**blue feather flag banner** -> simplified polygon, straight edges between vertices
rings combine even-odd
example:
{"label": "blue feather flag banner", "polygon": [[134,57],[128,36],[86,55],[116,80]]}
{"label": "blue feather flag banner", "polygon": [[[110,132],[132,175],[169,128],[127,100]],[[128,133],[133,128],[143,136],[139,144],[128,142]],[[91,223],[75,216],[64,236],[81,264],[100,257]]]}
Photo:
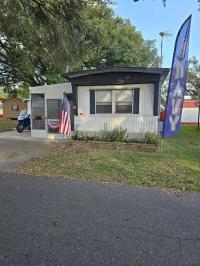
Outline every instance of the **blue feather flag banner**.
{"label": "blue feather flag banner", "polygon": [[188,68],[188,61],[189,41],[191,21],[191,14],[187,19],[182,25],[177,35],[176,40],[172,64],[170,75],[168,91],[167,100],[166,106],[165,117],[163,132],[163,138],[166,138],[174,136],[178,134],[180,130],[180,124],[182,112],[183,103],[186,87],[187,76]]}

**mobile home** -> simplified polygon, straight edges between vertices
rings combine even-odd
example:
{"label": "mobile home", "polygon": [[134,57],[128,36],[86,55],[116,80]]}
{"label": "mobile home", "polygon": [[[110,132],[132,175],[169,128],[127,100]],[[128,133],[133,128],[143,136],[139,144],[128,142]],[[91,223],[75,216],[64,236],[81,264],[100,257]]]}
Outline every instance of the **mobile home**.
{"label": "mobile home", "polygon": [[59,115],[63,93],[66,92],[71,104],[71,123],[72,130],[78,130],[90,135],[97,134],[105,130],[111,131],[116,128],[126,128],[129,135],[139,134],[149,132],[158,133],[159,124],[160,102],[160,92],[161,86],[169,72],[169,69],[163,68],[147,68],[125,67],[112,67],[106,68],[87,70],[78,72],[68,73],[62,75],[67,82],[62,84],[47,85],[43,86],[30,88],[32,116],[32,137],[38,137],[58,139],[63,138],[58,132]]}

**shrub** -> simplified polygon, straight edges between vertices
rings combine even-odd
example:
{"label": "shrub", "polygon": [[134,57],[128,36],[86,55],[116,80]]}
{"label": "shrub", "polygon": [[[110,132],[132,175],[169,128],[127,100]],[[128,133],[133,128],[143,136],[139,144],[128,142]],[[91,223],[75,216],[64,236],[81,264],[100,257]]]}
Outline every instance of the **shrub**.
{"label": "shrub", "polygon": [[18,118],[16,117],[10,117],[6,120],[18,120]]}
{"label": "shrub", "polygon": [[103,131],[101,136],[93,135],[95,136],[89,136],[78,130],[75,130],[73,135],[72,138],[73,140],[86,141],[97,141],[112,142],[116,142],[135,143],[143,143],[156,145],[158,146],[160,142],[160,136],[156,134],[152,133],[149,132],[143,135],[143,133],[140,137],[129,139],[128,140],[127,129],[117,128],[111,131],[106,130],[106,129]]}
{"label": "shrub", "polygon": [[102,135],[100,139],[103,141],[110,142],[127,142],[128,137],[127,134],[127,129],[117,128],[112,131],[109,131],[105,130]]}
{"label": "shrub", "polygon": [[148,132],[145,134],[145,143],[148,144],[152,144],[159,145],[160,141],[160,136],[157,134],[152,133]]}
{"label": "shrub", "polygon": [[84,140],[85,138],[85,137],[84,133],[78,130],[75,130],[73,135],[72,138],[74,140]]}
{"label": "shrub", "polygon": [[119,128],[120,129],[115,129],[112,131],[110,131],[104,130],[102,136],[89,136],[78,130],[75,130],[73,135],[72,138],[74,140],[85,141],[89,140],[98,141],[115,142],[127,142],[127,139],[128,137],[126,133],[126,131],[128,130]]}

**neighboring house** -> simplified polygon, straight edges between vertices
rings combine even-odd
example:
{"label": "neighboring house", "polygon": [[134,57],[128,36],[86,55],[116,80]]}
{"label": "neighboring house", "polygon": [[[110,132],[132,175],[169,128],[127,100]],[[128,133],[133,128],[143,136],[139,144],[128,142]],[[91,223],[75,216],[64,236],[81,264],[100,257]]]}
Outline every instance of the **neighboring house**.
{"label": "neighboring house", "polygon": [[21,110],[27,109],[27,103],[21,99],[17,98],[10,98],[12,99],[8,99],[3,102],[3,117],[6,118],[17,118]]}
{"label": "neighboring house", "polygon": [[198,111],[199,107],[196,105],[196,101],[194,100],[189,100],[185,99],[183,103],[183,107],[181,120],[181,124],[197,124],[198,122]]}
{"label": "neighboring house", "polygon": [[3,103],[5,99],[0,97],[0,118],[3,118]]}
{"label": "neighboring house", "polygon": [[168,74],[169,69],[161,68],[147,68],[125,67],[113,67],[109,68],[95,69],[72,73],[68,73],[61,75],[70,82],[67,83],[41,86],[30,88],[32,120],[31,118],[32,137],[38,137],[56,139],[64,138],[58,132],[59,115],[63,96],[63,91],[67,93],[68,98],[71,103],[71,116],[72,130],[77,129],[91,135],[98,133],[104,130],[112,130],[116,128],[126,128],[129,135],[149,132],[158,133],[159,124],[160,102],[160,89],[163,82]]}

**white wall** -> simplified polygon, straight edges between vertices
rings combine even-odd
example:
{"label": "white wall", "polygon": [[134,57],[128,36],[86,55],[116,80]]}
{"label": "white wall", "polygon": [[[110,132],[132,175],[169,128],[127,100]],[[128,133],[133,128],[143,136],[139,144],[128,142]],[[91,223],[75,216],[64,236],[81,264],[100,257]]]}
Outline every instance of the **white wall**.
{"label": "white wall", "polygon": [[183,108],[181,120],[181,123],[195,123],[193,124],[197,123],[198,119],[198,108]]}
{"label": "white wall", "polygon": [[[72,90],[71,83],[61,83],[59,84],[46,85],[42,86],[32,87],[29,88],[30,94],[45,94],[45,115],[47,118],[47,99],[62,99],[63,97],[63,92],[70,93],[72,93]],[[37,138],[41,138],[58,139],[62,139],[66,138],[66,137],[60,134],[49,134],[47,128],[47,121],[46,119],[45,128],[44,130],[32,130],[32,124],[31,127],[31,136]]]}
{"label": "white wall", "polygon": [[99,116],[93,115],[90,115],[86,116],[81,116],[75,117],[75,129],[77,129],[81,131],[90,132],[99,132],[105,129],[109,130],[110,131],[117,128],[126,128],[128,133],[143,133],[148,132],[157,133],[158,129],[158,117],[145,117],[137,115],[97,115]]}
{"label": "white wall", "polygon": [[56,84],[40,86],[32,87],[29,88],[30,93],[44,93],[46,99],[62,99],[63,97],[63,92],[70,93],[72,93],[72,90],[71,83],[59,83],[61,84]]}
{"label": "white wall", "polygon": [[[125,85],[103,86],[78,86],[78,116],[75,116],[75,128],[76,128],[82,131],[97,132],[102,130],[106,127],[109,131],[119,127],[126,128],[128,133],[132,133],[153,132],[157,133],[158,127],[158,116],[153,116],[154,89],[154,84],[135,84],[133,85]],[[90,115],[90,96],[89,91],[93,89],[97,90],[114,89],[133,89],[135,88],[140,88],[140,105],[139,115],[133,114],[96,114]]]}

